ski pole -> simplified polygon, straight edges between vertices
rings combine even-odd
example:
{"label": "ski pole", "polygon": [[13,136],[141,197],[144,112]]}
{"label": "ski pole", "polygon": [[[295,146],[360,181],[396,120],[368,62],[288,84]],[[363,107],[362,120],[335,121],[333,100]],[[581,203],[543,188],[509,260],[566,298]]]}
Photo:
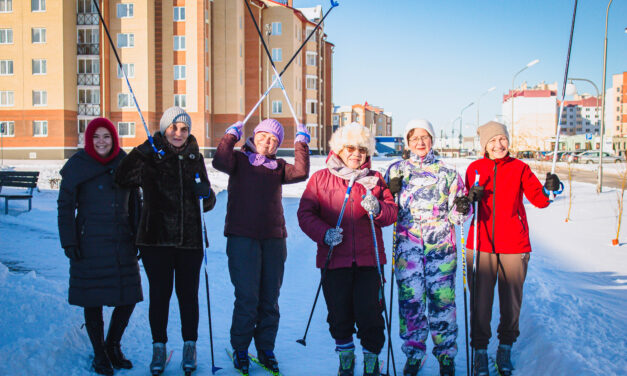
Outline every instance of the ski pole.
{"label": "ski pole", "polygon": [[[322,270],[321,278],[318,286],[313,305],[307,323],[305,332],[302,338],[297,340],[296,342],[306,347],[306,338],[308,331],[312,318],[323,282],[332,254],[334,246],[330,246],[326,259],[324,267]],[[341,209],[336,226],[335,228],[339,230],[344,212],[354,183],[356,178],[356,174],[354,174],[349,181],[349,183],[346,191]]]}
{"label": "ski pole", "polygon": [[161,149],[157,149],[154,143],[153,137],[151,136],[145,120],[142,113],[135,95],[128,78],[126,70],[124,70],[121,60],[118,54],[107,27],[98,4],[97,0],[93,0],[93,4],[95,5],[97,11],[103,27],[110,43],[111,48],[113,51],[117,61],[119,69],[121,70],[128,88],[133,99],[133,101],[141,119],[144,129],[147,135],[148,140],[151,145],[154,152],[161,158],[166,153]]}
{"label": "ski pole", "polygon": [[[397,237],[397,219],[393,226],[393,239],[392,254],[391,267],[390,290],[389,317],[388,326],[391,329],[391,324],[393,308],[393,298],[394,284],[395,262],[395,256]],[[387,366],[386,371],[386,375],[389,375],[389,363],[391,352],[391,341],[388,341],[387,358],[386,362]],[[400,192],[397,192],[395,199],[395,203],[399,206],[399,200]]]}
{"label": "ski pole", "polygon": [[467,293],[466,265],[465,245],[463,223],[460,227],[461,233],[461,248],[462,252],[463,274],[463,281],[464,303],[464,308],[465,330],[466,358],[467,368],[467,376],[470,376],[470,369],[469,346],[468,319]]}
{"label": "ski pole", "polygon": [[[577,4],[578,0],[575,0],[570,33],[566,62],[565,70],[562,89],[562,97],[558,117],[558,123],[552,164],[551,173],[555,174],[557,158],[557,153],[559,149],[559,141],[561,129],[563,108],[568,75],[572,44],[576,16]],[[552,191],[548,192],[550,201],[552,202],[557,194],[563,193],[564,186],[562,182],[558,191]],[[601,146],[603,142],[601,139]],[[598,155],[602,158],[601,154]]]}
{"label": "ski pole", "polygon": [[[477,240],[478,242],[477,234],[478,218],[479,214],[478,207],[478,201],[475,201],[474,206],[474,240],[473,263],[472,278],[473,287],[472,285],[471,304],[471,313],[470,317],[471,323],[471,329],[474,333],[476,320],[475,315],[476,292],[477,280],[477,273],[476,273],[479,256],[477,250]],[[471,367],[474,372],[474,354],[475,350],[473,345],[471,353]],[[475,170],[475,178],[474,185],[478,187],[480,177],[477,170]]]}
{"label": "ski pole", "polygon": [[[391,354],[393,371],[395,376],[396,376],[396,372],[394,355],[392,346],[391,345],[391,329],[389,323],[389,318],[385,300],[384,291],[384,280],[383,275],[381,269],[376,236],[372,211],[368,211],[368,215],[370,222],[374,245],[374,250],[376,261],[380,282],[380,294],[384,311],[385,319],[388,335],[388,348]],[[367,194],[371,194],[369,189]],[[389,370],[387,374],[389,376]]]}
{"label": "ski pole", "polygon": [[[201,220],[203,228],[201,233],[204,255],[204,271],[205,279],[206,295],[208,311],[209,336],[210,340],[210,346],[212,366],[212,375],[222,368],[220,367],[216,367],[214,359],[214,352],[212,332],[212,324],[210,302],[209,286],[208,282],[207,261],[207,253],[206,249],[209,245],[207,233],[206,226],[203,214],[203,197],[199,197],[200,205],[200,212]],[[200,177],[198,173],[196,173],[195,182],[197,183],[201,183]]]}
{"label": "ski pole", "polygon": [[[331,8],[329,8],[322,18],[316,25],[312,31],[306,38],[291,58],[286,64],[282,71],[277,75],[273,79],[272,83],[253,107],[247,115],[243,121],[244,125],[246,123],[272,89],[277,83],[279,78],[284,74],[287,69],[300,52],[319,28],[333,8],[339,6],[339,2],[331,0]],[[255,20],[255,18],[251,15],[252,19]],[[264,37],[261,37],[262,42]]]}

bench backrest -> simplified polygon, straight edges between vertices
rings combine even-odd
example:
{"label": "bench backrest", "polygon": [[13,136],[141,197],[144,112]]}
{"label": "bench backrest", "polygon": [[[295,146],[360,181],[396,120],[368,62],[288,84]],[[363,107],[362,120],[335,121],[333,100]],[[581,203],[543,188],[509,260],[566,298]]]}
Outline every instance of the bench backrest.
{"label": "bench backrest", "polygon": [[17,171],[0,171],[0,190],[2,186],[11,187],[36,188],[39,172]]}

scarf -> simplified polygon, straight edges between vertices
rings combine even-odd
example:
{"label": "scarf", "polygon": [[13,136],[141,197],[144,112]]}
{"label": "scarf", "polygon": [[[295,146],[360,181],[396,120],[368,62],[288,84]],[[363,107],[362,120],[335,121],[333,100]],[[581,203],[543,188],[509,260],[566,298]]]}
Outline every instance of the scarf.
{"label": "scarf", "polygon": [[350,180],[354,174],[356,176],[355,181],[363,185],[366,189],[371,190],[376,186],[379,179],[375,176],[368,176],[370,169],[366,167],[359,169],[352,169],[346,166],[340,158],[333,151],[329,156],[326,162],[327,167],[332,174],[344,180]]}
{"label": "scarf", "polygon": [[250,164],[254,166],[263,166],[271,170],[277,169],[278,165],[276,159],[263,155],[257,153],[257,151],[251,136],[246,142],[244,147],[242,148],[244,152],[248,157]]}

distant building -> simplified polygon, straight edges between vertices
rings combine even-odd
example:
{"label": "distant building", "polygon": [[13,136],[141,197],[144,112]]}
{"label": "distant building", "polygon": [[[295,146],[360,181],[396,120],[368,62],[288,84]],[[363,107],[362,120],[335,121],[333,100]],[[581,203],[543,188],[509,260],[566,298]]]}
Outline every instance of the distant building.
{"label": "distant building", "polygon": [[357,104],[350,106],[335,106],[333,114],[333,130],[337,129],[337,127],[344,126],[352,122],[356,122],[370,129],[375,136],[392,136],[392,114],[385,112],[383,108],[370,105],[367,101],[363,104]]}
{"label": "distant building", "polygon": [[612,76],[612,87],[606,90],[606,99],[605,134],[612,137],[613,148],[615,153],[622,156],[627,155],[627,72],[623,72]]}
{"label": "distant building", "polygon": [[[564,135],[590,134],[595,135],[600,135],[601,115],[601,109],[602,103],[601,99],[590,96],[575,96],[575,100],[568,100],[564,101],[564,105],[561,124],[561,134]],[[558,106],[562,103],[558,99]]]}

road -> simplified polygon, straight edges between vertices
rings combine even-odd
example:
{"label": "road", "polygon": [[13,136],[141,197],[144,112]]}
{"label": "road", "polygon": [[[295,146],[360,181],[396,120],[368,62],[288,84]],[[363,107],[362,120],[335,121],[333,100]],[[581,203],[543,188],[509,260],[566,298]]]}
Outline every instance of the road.
{"label": "road", "polygon": [[[574,181],[590,183],[596,186],[598,173],[596,169],[592,171],[591,170],[577,169],[578,164],[573,164],[572,175]],[[621,176],[613,171],[609,174],[605,166],[603,177],[603,187],[617,188],[621,188]],[[535,161],[526,161],[536,173],[541,177],[551,170],[551,164],[547,162],[540,163]],[[566,183],[568,176],[568,167],[563,164],[558,164],[556,167],[556,171],[560,179],[561,180]],[[609,166],[613,166],[613,164],[606,164]]]}

